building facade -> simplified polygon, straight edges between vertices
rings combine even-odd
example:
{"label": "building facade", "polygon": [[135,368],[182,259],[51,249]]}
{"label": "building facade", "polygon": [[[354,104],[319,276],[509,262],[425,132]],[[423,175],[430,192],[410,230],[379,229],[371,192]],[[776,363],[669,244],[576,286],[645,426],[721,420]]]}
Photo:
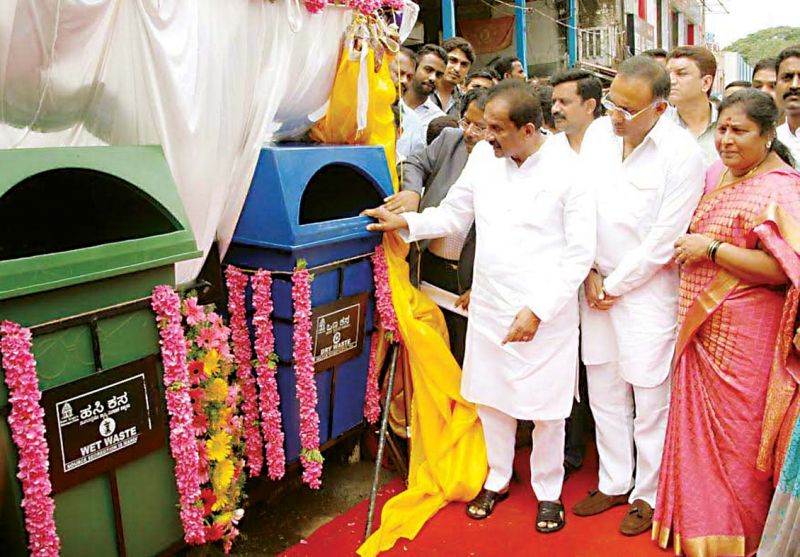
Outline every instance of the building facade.
{"label": "building facade", "polygon": [[499,2],[488,0],[421,0],[420,30],[415,34],[420,41],[431,42],[457,34],[470,40],[476,48],[479,66],[500,55],[515,55],[523,61],[530,76],[547,76],[560,69],[577,65],[601,69],[613,69],[626,58],[652,48],[670,49],[679,45],[704,43],[704,10],[699,0],[506,0]]}

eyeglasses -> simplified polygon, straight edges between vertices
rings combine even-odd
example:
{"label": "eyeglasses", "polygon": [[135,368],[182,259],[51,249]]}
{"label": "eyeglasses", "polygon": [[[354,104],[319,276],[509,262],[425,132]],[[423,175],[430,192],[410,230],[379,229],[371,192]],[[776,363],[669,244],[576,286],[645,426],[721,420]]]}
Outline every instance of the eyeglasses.
{"label": "eyeglasses", "polygon": [[466,119],[462,118],[458,123],[461,128],[465,131],[469,131],[471,127],[474,128],[475,132],[481,134],[485,133],[487,131],[487,127],[484,125],[479,125],[472,122],[467,121]]}
{"label": "eyeglasses", "polygon": [[608,112],[619,112],[626,121],[631,121],[650,108],[658,104],[660,100],[653,101],[652,103],[633,114],[632,115],[629,111],[618,106],[606,96],[602,97],[601,104]]}

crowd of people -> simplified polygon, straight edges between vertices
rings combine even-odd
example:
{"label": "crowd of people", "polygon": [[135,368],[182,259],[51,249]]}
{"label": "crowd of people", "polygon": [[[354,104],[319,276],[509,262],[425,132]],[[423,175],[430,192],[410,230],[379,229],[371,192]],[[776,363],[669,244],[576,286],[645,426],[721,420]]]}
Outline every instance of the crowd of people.
{"label": "crowd of people", "polygon": [[800,515],[800,431],[797,427],[800,335],[796,324],[800,285],[800,174],[794,167],[800,159],[800,45],[758,63],[751,82],[728,83],[721,103],[710,95],[716,71],[714,54],[699,45],[650,52],[624,60],[608,89],[588,70],[568,70],[531,85],[518,58],[504,57],[477,71],[471,44],[458,37],[413,52],[403,47],[392,64],[399,91],[397,151],[403,186],[380,207],[364,212],[376,219],[369,230],[394,231],[411,244],[410,263],[413,284],[426,282],[450,292],[469,317],[445,311],[452,352],[463,368],[462,395],[477,406],[485,437],[489,468],[483,490],[465,509],[470,519],[486,519],[509,494],[518,420],[532,421],[531,484],[538,501],[535,529],[545,534],[563,529],[567,518],[560,496],[565,476],[581,464],[588,403],[594,423],[599,465],[597,488],[572,507],[572,515],[587,518],[619,505],[629,505],[619,530],[630,537],[650,531],[656,543],[685,555],[791,555],[800,553],[800,533],[792,528]]}

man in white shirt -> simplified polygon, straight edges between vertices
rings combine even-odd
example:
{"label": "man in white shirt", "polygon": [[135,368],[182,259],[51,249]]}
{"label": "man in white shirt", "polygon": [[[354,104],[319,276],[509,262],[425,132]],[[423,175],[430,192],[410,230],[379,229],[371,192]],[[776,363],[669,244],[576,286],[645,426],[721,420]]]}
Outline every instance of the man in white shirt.
{"label": "man in white shirt", "polygon": [[[416,56],[417,65],[413,76],[399,103],[401,112],[403,132],[396,148],[401,161],[416,151],[423,149],[427,146],[426,137],[428,123],[435,118],[445,114],[430,97],[435,90],[437,80],[441,79],[445,71],[446,57],[445,51],[437,45],[428,44],[423,46],[418,52]],[[415,117],[407,117],[412,110]]]}
{"label": "man in white shirt", "polygon": [[[601,116],[602,82],[587,70],[571,70],[554,75],[551,79],[552,91],[552,106],[551,111],[556,128],[559,132],[548,140],[554,148],[559,150],[564,161],[569,161],[564,171],[575,171],[580,168],[579,155],[585,132],[595,119]],[[567,475],[581,468],[584,460],[586,441],[591,425],[589,410],[585,370],[581,368],[579,379],[579,400],[574,400],[571,413],[566,423],[566,437],[564,455],[564,464]]]}
{"label": "man in white shirt", "polygon": [[795,161],[795,168],[800,169],[800,45],[783,49],[778,58],[776,66],[776,99],[779,107],[784,113],[786,117],[786,122],[777,128],[777,138],[789,148]]}
{"label": "man in white shirt", "polygon": [[701,46],[682,46],[672,50],[667,56],[667,68],[670,75],[671,85],[669,101],[672,106],[667,114],[675,123],[687,130],[697,139],[703,153],[704,162],[707,167],[719,158],[715,145],[716,125],[718,114],[716,105],[709,100],[717,68],[716,59],[711,51]]}
{"label": "man in white shirt", "polygon": [[700,148],[690,133],[664,117],[671,82],[665,69],[648,57],[638,56],[623,62],[603,103],[610,115],[597,120],[585,134],[581,152],[582,165],[591,169],[597,196],[597,254],[594,267],[584,284],[585,298],[581,305],[582,358],[586,366],[590,405],[595,419],[599,464],[599,487],[572,508],[577,516],[595,515],[617,505],[631,504],[619,528],[623,534],[634,535],[647,531],[651,526],[668,413],[671,361],[675,343],[678,307],[678,268],[671,262],[675,240],[686,231],[703,189],[703,164]]}
{"label": "man in white shirt", "polygon": [[540,532],[554,532],[564,526],[564,511],[560,499],[563,477],[564,419],[570,414],[577,376],[578,324],[577,290],[594,260],[596,209],[590,186],[563,169],[571,163],[548,145],[539,131],[543,119],[537,97],[525,83],[511,80],[499,85],[489,93],[484,115],[488,127],[486,139],[475,146],[459,179],[439,205],[418,213],[393,214],[383,207],[364,212],[380,221],[367,229],[379,231],[399,230],[406,242],[466,232],[474,218],[476,227],[476,253],[461,390],[465,399],[477,404],[486,442],[489,470],[483,491],[467,506],[467,514],[474,519],[486,518],[507,494],[512,472],[517,419],[534,421],[531,467],[531,484],[539,502],[536,527]]}

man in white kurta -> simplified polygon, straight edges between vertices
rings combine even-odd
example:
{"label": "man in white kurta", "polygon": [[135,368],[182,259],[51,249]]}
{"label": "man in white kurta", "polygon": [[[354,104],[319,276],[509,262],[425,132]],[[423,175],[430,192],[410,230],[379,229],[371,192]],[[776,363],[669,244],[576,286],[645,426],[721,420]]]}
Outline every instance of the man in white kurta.
{"label": "man in white kurta", "polygon": [[632,504],[620,527],[623,534],[634,535],[649,530],[654,505],[668,412],[671,364],[676,335],[678,304],[678,269],[672,260],[674,242],[686,231],[703,189],[703,159],[696,140],[686,131],[663,116],[669,91],[669,78],[659,64],[642,56],[625,61],[604,102],[611,115],[598,120],[587,130],[581,149],[582,165],[591,169],[597,198],[597,258],[585,286],[586,298],[581,305],[582,357],[586,366],[590,405],[595,419],[599,464],[599,487],[572,509],[577,516],[589,516],[620,504]]}
{"label": "man in white kurta", "polygon": [[[589,270],[595,254],[595,201],[588,184],[564,170],[569,163],[563,150],[551,148],[538,131],[542,113],[531,91],[523,84],[502,84],[490,93],[484,116],[489,127],[487,140],[476,144],[462,174],[440,205],[418,213],[391,215],[381,209],[366,212],[380,220],[370,230],[400,230],[406,242],[466,232],[475,219],[477,241],[461,395],[478,406],[486,440],[489,471],[484,488],[495,495],[506,490],[512,474],[517,418],[535,421],[531,462],[532,488],[541,503],[559,501],[563,479],[564,420],[570,413],[577,380],[578,335],[578,289]],[[522,102],[530,111],[517,110],[516,123],[509,120]]]}

